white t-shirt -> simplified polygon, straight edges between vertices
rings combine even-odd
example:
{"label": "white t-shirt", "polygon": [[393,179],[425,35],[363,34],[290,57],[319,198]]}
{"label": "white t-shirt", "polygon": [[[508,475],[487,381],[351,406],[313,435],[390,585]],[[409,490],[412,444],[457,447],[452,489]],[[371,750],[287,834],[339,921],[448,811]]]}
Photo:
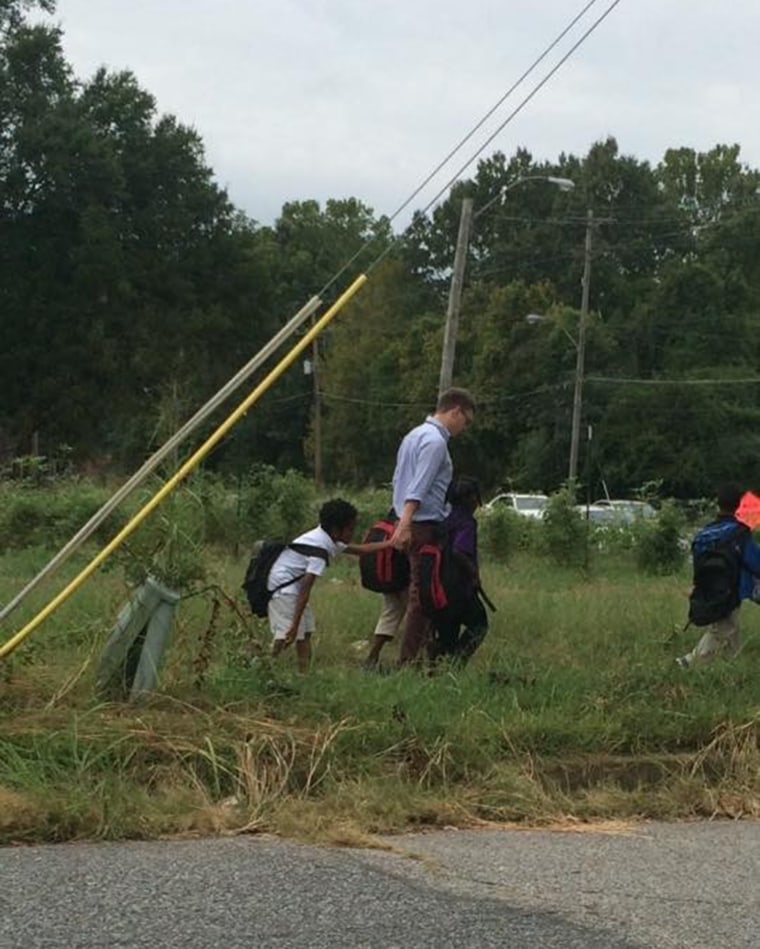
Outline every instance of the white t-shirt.
{"label": "white t-shirt", "polygon": [[[318,577],[322,575],[328,565],[323,558],[316,556],[307,556],[286,546],[273,565],[269,575],[267,586],[270,591],[291,580],[295,581],[274,592],[273,597],[284,595],[297,595],[300,590],[303,574],[311,574]],[[318,547],[326,551],[330,564],[345,549],[346,544],[334,541],[327,532],[319,526],[295,538],[294,543]]]}

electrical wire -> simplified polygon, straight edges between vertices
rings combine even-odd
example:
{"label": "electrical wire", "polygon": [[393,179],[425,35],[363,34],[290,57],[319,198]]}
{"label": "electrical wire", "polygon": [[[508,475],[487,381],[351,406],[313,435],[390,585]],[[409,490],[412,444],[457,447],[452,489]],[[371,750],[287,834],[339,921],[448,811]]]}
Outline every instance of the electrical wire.
{"label": "electrical wire", "polygon": [[663,386],[734,386],[738,384],[760,384],[760,376],[742,377],[707,378],[703,379],[695,378],[678,379],[674,378],[657,378],[617,377],[595,376],[591,375],[584,377],[584,383],[595,383],[625,385]]}
{"label": "electrical wire", "polygon": [[[481,118],[398,207],[387,220],[390,224],[440,172],[549,54],[599,0],[589,0],[582,9],[544,50],[520,77]],[[571,49],[534,88],[531,92],[486,141],[423,209],[420,213],[425,214],[429,209],[491,142],[537,93],[600,24],[621,0],[615,0],[612,4]],[[373,236],[364,242],[327,282],[318,295],[323,297],[333,285],[379,238]],[[388,255],[399,238],[393,237],[388,241],[388,245],[366,268],[367,274],[373,269]]]}
{"label": "electrical wire", "polygon": [[[412,408],[429,407],[429,401],[388,401],[366,398],[349,397],[321,390],[319,395],[325,400],[360,405],[372,408]],[[546,384],[532,390],[511,395],[505,395],[497,399],[487,400],[478,400],[478,409],[498,406],[504,403],[522,400],[537,395],[546,394],[566,389],[570,383]]]}
{"label": "electrical wire", "polygon": [[598,0],[591,0],[570,22],[534,61],[528,68],[484,115],[448,154],[428,175],[423,181],[395,211],[389,220],[393,221],[400,213],[408,207],[411,203],[473,136],[519,87],[523,82],[585,15]]}
{"label": "electrical wire", "polygon": [[552,68],[533,88],[530,92],[497,127],[494,131],[433,197],[423,209],[421,213],[426,213],[451,187],[467,169],[472,163],[535,96],[611,13],[619,4],[622,0],[614,0],[609,6],[568,50]]}

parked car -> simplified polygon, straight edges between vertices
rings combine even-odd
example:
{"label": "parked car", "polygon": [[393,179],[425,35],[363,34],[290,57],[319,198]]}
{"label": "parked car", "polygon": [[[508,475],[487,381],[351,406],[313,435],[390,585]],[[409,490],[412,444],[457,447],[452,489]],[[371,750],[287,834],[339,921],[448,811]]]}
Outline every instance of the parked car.
{"label": "parked car", "polygon": [[656,511],[649,503],[637,500],[621,499],[601,499],[594,502],[592,506],[597,509],[605,509],[611,514],[611,523],[630,524],[639,519],[651,519],[656,517]]}
{"label": "parked car", "polygon": [[623,524],[618,512],[608,506],[596,502],[592,504],[577,504],[575,507],[581,516],[595,526],[600,527],[619,526]]}
{"label": "parked car", "polygon": [[506,507],[511,509],[521,516],[536,519],[542,519],[549,498],[545,494],[537,493],[499,493],[492,500],[485,504],[483,509],[486,514],[498,509]]}

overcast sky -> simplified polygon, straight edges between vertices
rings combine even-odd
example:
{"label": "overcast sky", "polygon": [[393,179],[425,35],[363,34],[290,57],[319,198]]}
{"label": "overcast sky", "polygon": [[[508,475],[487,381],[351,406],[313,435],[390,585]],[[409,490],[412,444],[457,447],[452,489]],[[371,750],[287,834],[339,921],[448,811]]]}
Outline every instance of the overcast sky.
{"label": "overcast sky", "polygon": [[[574,17],[588,0],[58,0],[55,19],[64,29],[64,52],[82,79],[103,63],[113,70],[131,69],[162,111],[172,113],[201,133],[210,165],[235,204],[261,223],[272,223],[285,201],[355,196],[379,213],[391,213]],[[760,131],[757,70],[760,4],[757,0],[624,0],[484,153],[526,146],[537,159],[555,159],[562,151],[583,154],[594,141],[614,134],[623,152],[656,163],[668,147],[688,146],[705,151],[717,143],[740,143],[745,163],[760,167]],[[548,69],[541,66],[457,158],[450,171],[458,168]],[[547,62],[551,66],[612,1],[597,0],[581,24]],[[431,185],[412,205],[420,208],[439,188]]]}

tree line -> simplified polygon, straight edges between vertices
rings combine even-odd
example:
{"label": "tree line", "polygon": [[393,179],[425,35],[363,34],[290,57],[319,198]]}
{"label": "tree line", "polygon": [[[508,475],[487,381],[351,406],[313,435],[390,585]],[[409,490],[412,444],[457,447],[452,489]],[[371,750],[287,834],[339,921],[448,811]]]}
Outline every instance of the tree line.
{"label": "tree line", "polygon": [[[162,114],[131,73],[101,69],[85,81],[76,77],[63,55],[61,30],[33,19],[32,12],[54,10],[49,0],[0,0],[0,461],[38,450],[115,468],[132,468],[231,376],[312,294],[327,286],[328,301],[379,256],[368,283],[319,343],[316,383],[295,366],[238,428],[209,463],[222,471],[240,472],[259,462],[311,471],[318,448],[327,482],[381,484],[390,478],[398,436],[431,407],[437,386],[444,318],[462,197],[473,198],[476,216],[467,263],[454,382],[472,388],[480,405],[477,424],[456,447],[459,465],[479,474],[487,486],[553,490],[566,478],[586,211],[595,215],[585,371],[581,479],[595,491],[628,492],[656,480],[669,495],[710,494],[716,481],[732,476],[752,482],[758,448],[758,354],[760,335],[760,173],[742,162],[739,145],[718,145],[706,152],[675,146],[655,166],[622,153],[613,137],[592,145],[585,156],[566,155],[540,163],[526,150],[488,156],[429,214],[417,213],[403,235],[358,199],[287,202],[273,225],[263,226],[234,207],[209,168],[199,134],[174,117]],[[570,178],[576,187],[565,194],[541,179],[546,176]],[[524,320],[528,312],[549,317],[537,326]],[[364,247],[337,282],[332,278]]]}

